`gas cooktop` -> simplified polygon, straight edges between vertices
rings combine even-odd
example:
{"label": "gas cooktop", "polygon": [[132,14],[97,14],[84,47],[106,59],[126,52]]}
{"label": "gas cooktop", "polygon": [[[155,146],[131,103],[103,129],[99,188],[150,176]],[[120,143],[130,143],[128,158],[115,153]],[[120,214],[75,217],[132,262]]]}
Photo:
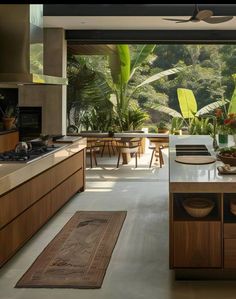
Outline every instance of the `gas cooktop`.
{"label": "gas cooktop", "polygon": [[208,150],[206,146],[203,144],[179,144],[175,146],[176,148],[176,156],[211,156],[211,154]]}
{"label": "gas cooktop", "polygon": [[24,163],[28,163],[36,160],[37,159],[45,156],[60,149],[66,145],[50,145],[52,146],[48,146],[34,147],[30,150],[26,152],[25,151],[19,152],[18,153],[13,150],[0,153],[0,163],[5,162],[12,162],[17,163],[19,162]]}

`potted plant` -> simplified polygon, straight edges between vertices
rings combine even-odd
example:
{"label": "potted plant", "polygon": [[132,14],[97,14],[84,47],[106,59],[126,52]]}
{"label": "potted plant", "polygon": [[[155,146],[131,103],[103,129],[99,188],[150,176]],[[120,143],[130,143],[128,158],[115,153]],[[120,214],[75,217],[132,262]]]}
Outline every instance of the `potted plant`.
{"label": "potted plant", "polygon": [[169,130],[166,123],[164,121],[160,121],[157,125],[158,133],[168,133],[169,131]]}

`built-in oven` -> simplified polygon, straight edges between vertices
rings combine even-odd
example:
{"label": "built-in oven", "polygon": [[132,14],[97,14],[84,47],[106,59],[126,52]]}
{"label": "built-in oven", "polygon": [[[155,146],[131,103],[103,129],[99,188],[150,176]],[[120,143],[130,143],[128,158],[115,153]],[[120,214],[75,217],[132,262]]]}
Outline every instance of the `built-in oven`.
{"label": "built-in oven", "polygon": [[26,107],[20,106],[19,109],[18,125],[19,133],[20,140],[27,140],[38,137],[42,132],[42,107]]}

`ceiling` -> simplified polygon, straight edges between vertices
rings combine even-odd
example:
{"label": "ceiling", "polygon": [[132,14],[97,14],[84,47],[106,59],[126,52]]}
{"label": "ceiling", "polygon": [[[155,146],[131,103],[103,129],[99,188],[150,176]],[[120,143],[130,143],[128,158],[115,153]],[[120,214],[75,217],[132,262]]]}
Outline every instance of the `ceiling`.
{"label": "ceiling", "polygon": [[[236,30],[236,16],[230,21],[218,24],[209,24],[203,21],[197,22],[178,23],[171,21],[165,20],[162,18],[170,18],[170,16],[165,16],[44,16],[44,27],[50,27],[63,28],[69,30]],[[191,16],[171,16],[171,18],[176,18],[186,20]]]}
{"label": "ceiling", "polygon": [[66,31],[66,38],[69,44],[84,44],[88,43],[92,44],[105,43],[107,44],[127,42],[133,43],[160,42],[179,42],[200,43],[198,42],[213,43],[236,43],[236,4],[198,4],[199,10],[212,10],[214,16],[235,16],[232,20],[223,23],[215,24],[210,24],[203,21],[197,22],[177,23],[174,21],[166,20],[163,18],[175,18],[187,20],[192,16],[194,9],[194,4],[67,4],[44,4],[44,27],[49,27],[64,28]]}
{"label": "ceiling", "polygon": [[[169,17],[173,18],[188,19],[193,13],[195,4],[78,4],[70,5],[72,4],[51,5],[44,5],[44,27],[60,27],[69,30],[235,30],[236,26],[236,17],[227,22],[218,24],[209,24],[203,21],[199,22],[178,23],[162,19]],[[203,10],[208,9],[213,11],[214,16],[236,16],[236,4],[198,4],[198,9]]]}

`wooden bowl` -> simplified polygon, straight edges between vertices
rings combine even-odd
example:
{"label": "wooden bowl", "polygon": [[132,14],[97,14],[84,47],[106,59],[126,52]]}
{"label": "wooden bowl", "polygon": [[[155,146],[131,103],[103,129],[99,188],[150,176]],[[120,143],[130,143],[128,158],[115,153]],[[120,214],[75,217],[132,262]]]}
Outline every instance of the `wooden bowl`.
{"label": "wooden bowl", "polygon": [[217,156],[223,163],[228,164],[232,166],[236,166],[236,157],[229,157],[222,155],[219,153]]}
{"label": "wooden bowl", "polygon": [[187,213],[193,217],[204,217],[208,215],[212,210],[213,209],[215,204],[212,200],[204,198],[191,198],[184,200],[182,204]]}

